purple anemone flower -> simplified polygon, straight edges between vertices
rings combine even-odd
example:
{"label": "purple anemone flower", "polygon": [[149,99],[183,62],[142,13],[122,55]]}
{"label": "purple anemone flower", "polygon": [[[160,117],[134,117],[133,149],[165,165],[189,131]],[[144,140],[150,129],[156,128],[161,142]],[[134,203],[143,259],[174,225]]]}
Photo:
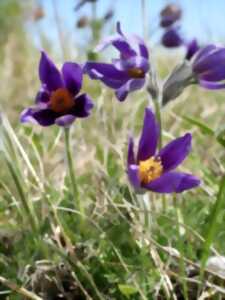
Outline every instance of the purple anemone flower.
{"label": "purple anemone flower", "polygon": [[191,144],[192,136],[188,133],[181,137],[174,140],[157,152],[157,146],[159,135],[159,126],[151,109],[146,108],[142,133],[139,143],[136,156],[134,152],[134,143],[132,138],[129,139],[127,166],[128,177],[130,182],[137,192],[141,192],[145,189],[159,193],[180,193],[186,190],[196,187],[200,184],[200,180],[191,174],[180,172],[174,170],[187,156],[191,149]]}
{"label": "purple anemone flower", "polygon": [[149,57],[148,50],[142,39],[135,35],[129,36],[125,36],[121,30],[120,24],[118,21],[117,26],[117,34],[108,38],[104,41],[97,47],[97,51],[103,50],[110,45],[114,46],[118,50],[120,54],[120,59],[113,59],[111,63],[107,63],[87,62],[84,67],[84,71],[89,75],[91,79],[99,80],[109,87],[115,90],[116,96],[119,101],[124,101],[129,93],[142,88],[144,86],[145,82],[146,75],[149,70]]}
{"label": "purple anemone flower", "polygon": [[180,46],[184,43],[183,39],[180,34],[178,28],[172,27],[174,28],[169,28],[169,29],[165,31],[162,37],[161,42],[164,47],[171,48],[175,48]]}
{"label": "purple anemone flower", "polygon": [[57,68],[44,51],[42,52],[39,67],[39,75],[42,86],[36,96],[36,101],[35,106],[25,109],[21,115],[21,122],[30,122],[44,126],[49,126],[55,124],[62,126],[68,126],[77,118],[84,118],[90,115],[90,111],[93,107],[93,103],[87,94],[78,94],[81,88],[83,75],[81,67],[77,63],[68,62],[64,63],[61,72]]}
{"label": "purple anemone flower", "polygon": [[192,68],[193,74],[197,82],[203,87],[207,89],[220,89],[225,88],[225,48],[213,45],[209,45],[200,49],[194,56],[192,60]]}
{"label": "purple anemone flower", "polygon": [[186,44],[186,53],[185,58],[186,60],[190,60],[194,55],[200,48],[200,47],[196,39],[194,39],[192,40]]}
{"label": "purple anemone flower", "polygon": [[169,27],[175,23],[176,21],[180,20],[182,15],[182,11],[180,7],[178,5],[174,4],[169,4],[161,11],[160,16],[160,26],[164,28]]}

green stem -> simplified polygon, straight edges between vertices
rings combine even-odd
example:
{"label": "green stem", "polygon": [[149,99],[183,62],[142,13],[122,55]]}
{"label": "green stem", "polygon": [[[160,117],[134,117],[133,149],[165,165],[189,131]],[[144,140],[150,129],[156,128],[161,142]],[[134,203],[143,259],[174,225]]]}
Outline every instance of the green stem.
{"label": "green stem", "polygon": [[76,203],[75,207],[77,208],[80,213],[81,211],[81,210],[79,198],[79,193],[76,180],[74,169],[72,155],[71,156],[70,138],[70,130],[69,128],[65,128],[64,130],[65,136],[65,141],[66,153],[68,169],[71,183],[74,198],[76,202]]}
{"label": "green stem", "polygon": [[[162,93],[160,90],[158,94],[158,98],[152,98],[153,104],[154,104],[155,112],[156,117],[159,125],[159,141],[158,143],[159,147],[159,151],[162,147],[162,126],[161,109],[161,103]],[[166,196],[162,194],[162,203],[163,211],[165,212],[167,209],[167,202],[165,197]]]}
{"label": "green stem", "polygon": [[167,200],[165,195],[163,193],[162,195],[162,205],[163,213],[166,213],[167,207]]}
{"label": "green stem", "polygon": [[26,213],[27,217],[28,217],[32,228],[34,232],[37,232],[37,220],[30,207],[27,199],[25,195],[24,191],[17,174],[13,166],[10,161],[6,158],[6,163],[10,173],[13,179],[18,193],[20,197],[23,208]]}
{"label": "green stem", "polygon": [[161,112],[160,103],[160,99],[153,99],[153,103],[155,108],[155,114],[159,124],[160,129],[159,138],[159,149],[163,148],[162,147],[162,125]]}
{"label": "green stem", "polygon": [[210,253],[210,249],[216,236],[219,229],[220,224],[218,220],[219,219],[219,215],[222,210],[224,204],[225,196],[225,175],[221,178],[220,186],[216,201],[214,204],[209,217],[205,237],[205,243],[203,247],[203,250],[201,260],[201,264],[200,279],[203,283],[204,274],[206,263]]}

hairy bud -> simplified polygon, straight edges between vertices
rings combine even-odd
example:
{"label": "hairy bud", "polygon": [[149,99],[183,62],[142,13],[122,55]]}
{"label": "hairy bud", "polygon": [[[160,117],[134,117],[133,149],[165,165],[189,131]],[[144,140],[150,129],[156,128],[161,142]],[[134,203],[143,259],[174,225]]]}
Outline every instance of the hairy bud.
{"label": "hairy bud", "polygon": [[162,105],[165,105],[172,100],[178,97],[183,91],[187,86],[195,82],[195,80],[192,69],[191,65],[189,62],[185,62],[180,65],[177,66],[171,73],[168,77],[163,86],[163,94]]}

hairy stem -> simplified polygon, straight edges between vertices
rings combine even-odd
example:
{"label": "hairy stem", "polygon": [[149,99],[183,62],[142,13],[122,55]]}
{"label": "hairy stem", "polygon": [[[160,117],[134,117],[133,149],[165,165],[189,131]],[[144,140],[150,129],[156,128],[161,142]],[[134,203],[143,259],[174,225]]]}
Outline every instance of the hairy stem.
{"label": "hairy stem", "polygon": [[70,140],[70,130],[69,128],[65,128],[64,130],[65,136],[65,141],[66,153],[68,169],[71,183],[73,194],[75,201],[75,207],[78,209],[79,213],[81,208],[80,206],[79,193],[76,180],[74,169],[73,161],[71,153]]}

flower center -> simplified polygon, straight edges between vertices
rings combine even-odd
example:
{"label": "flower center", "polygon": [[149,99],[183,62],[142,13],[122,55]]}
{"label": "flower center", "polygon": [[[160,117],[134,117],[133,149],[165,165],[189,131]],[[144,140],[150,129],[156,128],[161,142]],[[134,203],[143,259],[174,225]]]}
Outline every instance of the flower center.
{"label": "flower center", "polygon": [[130,77],[135,78],[143,78],[145,73],[144,72],[142,69],[138,68],[132,68],[128,70],[128,73]]}
{"label": "flower center", "polygon": [[147,184],[153,180],[159,178],[161,175],[163,171],[163,166],[162,166],[160,158],[152,156],[148,159],[144,161],[140,161],[139,164],[139,175],[141,183]]}
{"label": "flower center", "polygon": [[54,111],[58,113],[62,113],[67,111],[72,108],[75,104],[73,97],[69,91],[67,89],[63,88],[60,88],[53,92],[52,93],[50,99],[50,108]]}

